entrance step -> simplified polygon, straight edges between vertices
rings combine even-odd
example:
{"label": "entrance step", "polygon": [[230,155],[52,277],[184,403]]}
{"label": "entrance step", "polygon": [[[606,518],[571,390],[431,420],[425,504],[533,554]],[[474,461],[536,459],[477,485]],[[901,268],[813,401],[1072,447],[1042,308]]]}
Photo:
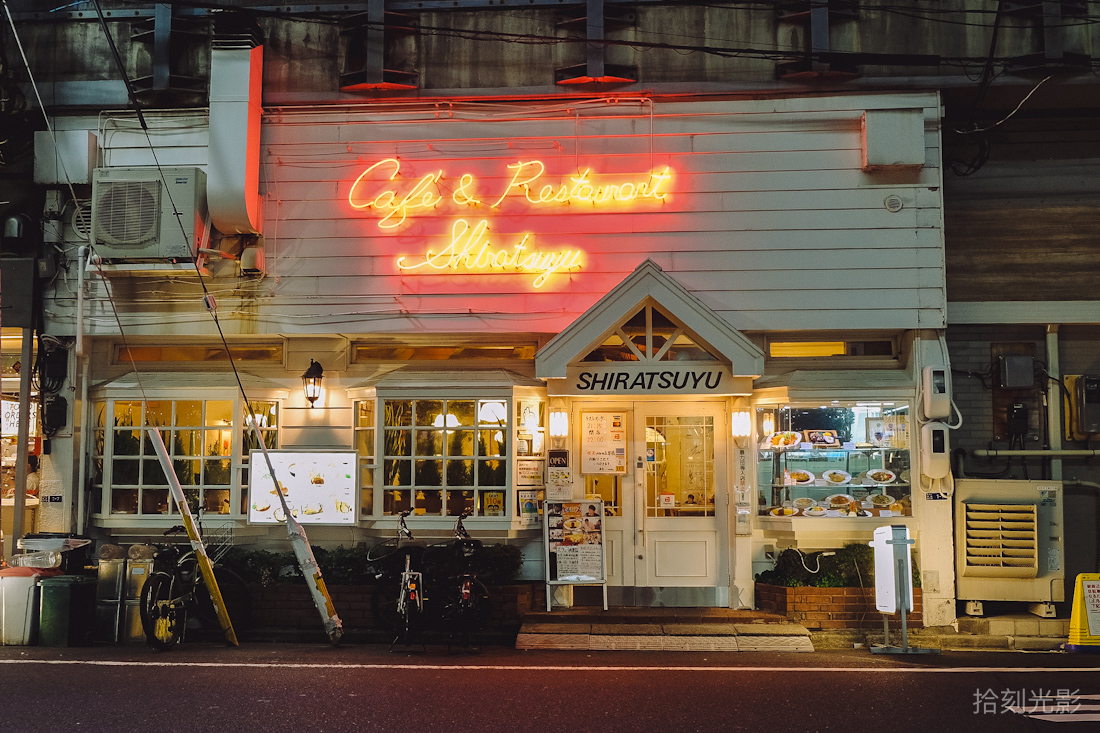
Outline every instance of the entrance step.
{"label": "entrance step", "polygon": [[814,652],[809,631],[803,626],[789,623],[786,617],[754,611],[708,608],[612,608],[606,611],[597,608],[577,607],[545,613],[527,613],[516,640],[516,649],[621,650],[656,651],[775,651]]}

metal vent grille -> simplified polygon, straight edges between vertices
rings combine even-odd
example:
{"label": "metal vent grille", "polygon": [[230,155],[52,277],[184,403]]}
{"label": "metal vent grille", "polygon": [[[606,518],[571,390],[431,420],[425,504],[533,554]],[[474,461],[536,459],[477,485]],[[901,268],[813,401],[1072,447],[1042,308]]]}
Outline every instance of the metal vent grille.
{"label": "metal vent grille", "polygon": [[966,558],[964,574],[970,576],[1032,578],[1038,575],[1038,562],[1037,504],[987,504],[969,503],[965,505],[965,546]]}
{"label": "metal vent grille", "polygon": [[161,185],[159,181],[103,181],[98,184],[94,203],[95,241],[115,245],[137,245],[156,240],[159,234]]}

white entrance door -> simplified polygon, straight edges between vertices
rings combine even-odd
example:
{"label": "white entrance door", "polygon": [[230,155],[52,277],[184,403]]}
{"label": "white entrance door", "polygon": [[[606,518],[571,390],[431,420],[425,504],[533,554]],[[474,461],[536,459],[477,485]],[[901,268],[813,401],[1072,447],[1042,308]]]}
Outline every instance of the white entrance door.
{"label": "white entrance door", "polygon": [[[625,477],[585,476],[586,486],[605,496],[605,488],[612,485],[617,499],[614,516],[605,517],[605,539],[608,544],[609,585],[634,589],[622,598],[638,605],[723,606],[728,603],[727,465],[724,408],[717,402],[653,402],[618,404],[626,414],[628,435],[628,468]],[[606,411],[609,407],[588,404],[580,409]]]}

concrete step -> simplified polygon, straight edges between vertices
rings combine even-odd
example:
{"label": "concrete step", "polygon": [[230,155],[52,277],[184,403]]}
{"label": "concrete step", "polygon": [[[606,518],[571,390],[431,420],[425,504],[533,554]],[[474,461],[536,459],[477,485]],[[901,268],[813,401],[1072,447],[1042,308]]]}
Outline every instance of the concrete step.
{"label": "concrete step", "polygon": [[803,626],[789,623],[785,617],[753,611],[705,608],[614,608],[607,610],[582,607],[557,610],[549,613],[530,613],[525,616],[516,641],[516,649],[624,650],[655,651],[775,651],[812,652],[814,648],[808,630]]}

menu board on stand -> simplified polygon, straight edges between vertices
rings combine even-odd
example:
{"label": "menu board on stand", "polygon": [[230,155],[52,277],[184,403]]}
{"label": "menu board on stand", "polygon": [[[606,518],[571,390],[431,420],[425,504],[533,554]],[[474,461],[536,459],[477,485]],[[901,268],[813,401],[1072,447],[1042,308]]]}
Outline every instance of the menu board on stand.
{"label": "menu board on stand", "polygon": [[556,501],[548,499],[545,504],[544,521],[545,558],[547,590],[547,611],[551,611],[552,599],[552,586],[567,585],[601,585],[603,589],[603,609],[608,610],[606,560],[602,520],[604,515],[603,502],[598,500],[572,501]]}

